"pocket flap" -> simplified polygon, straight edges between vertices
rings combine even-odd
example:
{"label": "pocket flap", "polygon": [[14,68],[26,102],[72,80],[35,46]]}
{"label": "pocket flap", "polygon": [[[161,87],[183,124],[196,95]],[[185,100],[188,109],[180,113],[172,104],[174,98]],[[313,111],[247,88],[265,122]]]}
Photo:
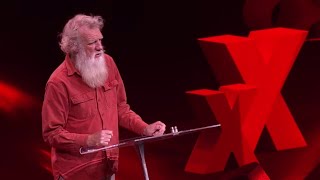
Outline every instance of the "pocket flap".
{"label": "pocket flap", "polygon": [[120,83],[116,80],[112,80],[112,81],[107,82],[104,87],[105,91],[110,89],[118,85]]}
{"label": "pocket flap", "polygon": [[71,97],[71,100],[73,104],[77,104],[88,101],[94,99],[94,92],[90,92],[86,93],[78,95]]}

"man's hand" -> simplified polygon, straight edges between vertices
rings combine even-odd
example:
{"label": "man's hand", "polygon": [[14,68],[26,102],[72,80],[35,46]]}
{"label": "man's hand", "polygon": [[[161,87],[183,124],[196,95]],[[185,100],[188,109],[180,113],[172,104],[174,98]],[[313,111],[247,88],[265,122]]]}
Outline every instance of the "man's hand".
{"label": "man's hand", "polygon": [[150,124],[144,129],[144,131],[143,135],[148,136],[156,136],[163,135],[164,131],[165,131],[166,125],[160,121],[157,121],[157,122]]}
{"label": "man's hand", "polygon": [[88,136],[87,143],[88,146],[104,146],[108,145],[113,134],[112,131],[108,130],[104,130],[97,132]]}

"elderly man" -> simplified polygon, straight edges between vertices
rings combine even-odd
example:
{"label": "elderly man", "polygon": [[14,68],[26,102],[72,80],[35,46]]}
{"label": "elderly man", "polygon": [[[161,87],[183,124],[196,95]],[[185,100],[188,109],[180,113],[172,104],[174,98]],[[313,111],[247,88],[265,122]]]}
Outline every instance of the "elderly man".
{"label": "elderly man", "polygon": [[65,26],[61,35],[60,48],[66,54],[65,59],[62,63],[51,75],[46,85],[44,100],[42,110],[42,124],[43,138],[52,148],[51,152],[52,156],[52,166],[54,179],[72,179],[83,180],[88,179],[97,180],[114,179],[114,174],[117,169],[118,149],[106,151],[100,151],[92,154],[80,155],[79,150],[82,147],[100,147],[110,145],[117,144],[119,140],[118,126],[121,126],[141,135],[150,136],[162,135],[165,130],[165,124],[159,121],[151,124],[145,123],[138,114],[132,111],[127,103],[126,93],[123,82],[115,63],[109,55],[105,54],[102,44],[103,37],[101,30],[103,27],[103,19],[99,16],[90,16],[79,14],[70,19]]}

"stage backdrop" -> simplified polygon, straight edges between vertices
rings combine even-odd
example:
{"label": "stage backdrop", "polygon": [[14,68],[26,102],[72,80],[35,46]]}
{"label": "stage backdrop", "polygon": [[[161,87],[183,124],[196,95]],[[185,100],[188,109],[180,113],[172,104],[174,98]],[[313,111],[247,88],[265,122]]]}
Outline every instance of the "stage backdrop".
{"label": "stage backdrop", "polygon": [[[107,21],[103,30],[105,50],[114,58],[125,84],[129,103],[134,111],[141,115],[145,121],[150,123],[159,120],[165,122],[169,133],[170,126],[177,126],[179,130],[191,129],[220,122],[233,116],[227,117],[228,111],[221,107],[230,107],[235,102],[234,89],[246,91],[245,98],[238,98],[237,103],[244,107],[257,92],[259,97],[267,101],[269,96],[280,98],[280,104],[269,102],[263,105],[277,109],[278,105],[292,118],[284,123],[283,119],[267,125],[257,120],[246,122],[244,126],[236,125],[231,122],[223,123],[227,129],[234,128],[239,132],[232,131],[222,139],[224,125],[208,135],[196,133],[146,144],[146,158],[150,179],[218,179],[252,175],[256,170],[272,179],[320,179],[319,163],[320,151],[319,93],[320,89],[319,81],[320,37],[320,2],[313,0],[264,0],[186,1],[178,0],[174,1],[84,0],[47,1],[33,0],[13,0],[2,2],[1,9],[0,49],[1,53],[0,70],[0,128],[1,156],[0,165],[1,179],[52,179],[50,163],[50,149],[43,141],[41,135],[41,108],[45,84],[51,73],[64,60],[64,54],[59,50],[58,36],[67,20],[78,13],[101,15]],[[257,31],[277,28],[294,31],[293,35],[287,32],[283,36],[294,35],[274,44],[276,53],[266,54],[275,59],[274,65],[253,68],[256,72],[246,76],[247,70],[242,70],[234,57],[241,57],[244,62],[258,53],[265,54],[273,37],[264,34],[256,50],[238,48],[244,44],[229,45],[230,41],[251,38]],[[117,179],[144,179],[134,147],[127,147],[120,150],[120,164]],[[237,142],[244,147],[250,147],[250,161],[240,161],[238,154],[229,149],[223,160],[216,159],[222,151],[216,151],[212,148],[200,156],[201,166],[193,166],[199,145],[213,147],[220,138],[225,146]],[[208,94],[226,93],[225,100],[213,101],[220,110],[211,110],[203,99]],[[245,134],[253,129],[259,130],[251,138],[248,146],[240,140],[246,139],[239,136],[233,137],[236,133]],[[291,144],[290,148],[279,148],[274,137],[286,137]],[[261,109],[261,119],[270,118],[264,107],[254,109],[252,117],[257,117]],[[215,49],[207,48],[206,40],[217,37],[225,38],[214,40]],[[135,135],[121,128],[121,139],[129,138]],[[271,90],[259,95],[259,88],[264,85]],[[212,112],[227,111],[223,118]],[[289,66],[283,71],[276,71],[283,66]],[[291,58],[287,64],[281,61],[287,58]],[[228,66],[221,67],[222,63],[229,62]],[[258,78],[250,83],[250,78]],[[225,37],[234,37],[229,41]],[[271,130],[276,126],[277,132]]]}

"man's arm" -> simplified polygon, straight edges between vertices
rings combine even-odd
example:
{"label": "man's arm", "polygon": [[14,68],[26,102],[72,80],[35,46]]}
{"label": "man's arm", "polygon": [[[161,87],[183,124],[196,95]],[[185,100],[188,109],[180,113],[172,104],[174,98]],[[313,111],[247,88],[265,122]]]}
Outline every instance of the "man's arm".
{"label": "man's arm", "polygon": [[81,134],[71,133],[65,130],[64,128],[67,122],[68,115],[69,109],[69,102],[68,95],[66,89],[62,83],[58,83],[48,82],[46,86],[45,94],[42,109],[42,130],[44,141],[54,148],[61,149],[69,151],[78,151],[81,146],[87,146],[87,142],[88,134]]}
{"label": "man's arm", "polygon": [[127,100],[126,93],[123,81],[119,72],[113,60],[112,60],[114,67],[115,77],[118,82],[117,91],[117,100],[118,112],[119,122],[120,126],[124,127],[136,133],[141,135],[152,136],[161,135],[164,133],[165,129],[165,124],[159,121],[156,122],[151,124],[150,125],[144,122],[140,116],[130,109],[130,107],[127,103]]}

